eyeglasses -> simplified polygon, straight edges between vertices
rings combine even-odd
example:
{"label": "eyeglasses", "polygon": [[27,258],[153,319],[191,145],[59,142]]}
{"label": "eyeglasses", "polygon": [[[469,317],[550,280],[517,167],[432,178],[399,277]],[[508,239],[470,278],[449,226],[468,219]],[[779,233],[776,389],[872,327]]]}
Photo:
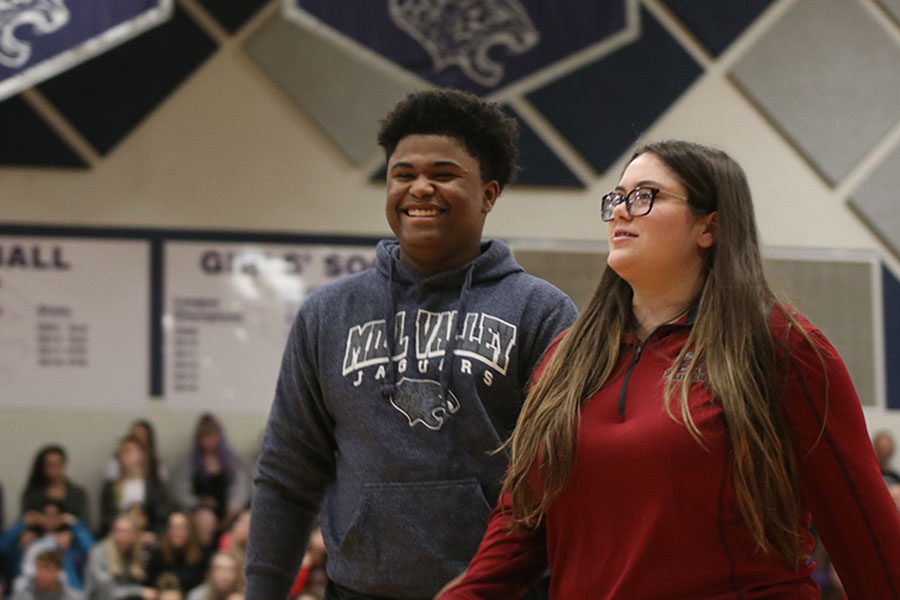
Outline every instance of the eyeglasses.
{"label": "eyeglasses", "polygon": [[628,215],[635,217],[647,215],[651,211],[655,198],[659,193],[685,201],[689,201],[687,197],[653,187],[637,187],[624,195],[618,192],[612,192],[602,196],[601,211],[601,219],[605,222],[612,221],[614,208],[624,202]]}

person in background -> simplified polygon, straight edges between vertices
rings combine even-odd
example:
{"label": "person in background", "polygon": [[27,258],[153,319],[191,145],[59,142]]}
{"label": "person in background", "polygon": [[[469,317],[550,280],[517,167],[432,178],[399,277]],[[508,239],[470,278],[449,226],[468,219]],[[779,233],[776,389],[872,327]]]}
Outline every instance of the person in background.
{"label": "person in background", "polygon": [[320,287],[307,297],[296,316],[287,344],[258,464],[246,568],[248,600],[286,600],[321,509],[323,538],[328,551],[329,598],[430,598],[444,582],[464,567],[479,543],[508,461],[507,452],[495,453],[515,424],[530,375],[551,340],[574,320],[577,308],[561,290],[524,272],[504,242],[482,238],[486,218],[516,171],[518,124],[498,105],[458,90],[428,90],[407,96],[383,121],[377,137],[387,159],[385,216],[397,239],[378,243],[376,267]]}
{"label": "person in background", "polygon": [[167,528],[160,538],[159,545],[151,554],[147,566],[147,584],[152,585],[163,573],[173,573],[178,579],[181,591],[185,593],[201,584],[204,579],[208,560],[193,523],[187,514],[182,512],[174,512],[169,515]]}
{"label": "person in background", "polygon": [[888,487],[891,496],[894,502],[897,509],[898,515],[900,515],[900,483],[891,483]]}
{"label": "person in background", "polygon": [[243,592],[244,586],[244,580],[242,570],[243,566],[242,557],[232,553],[219,551],[212,556],[206,582],[193,590],[187,595],[187,600],[226,600],[231,594]]}
{"label": "person in background", "polygon": [[873,444],[881,472],[886,484],[896,483],[900,484],[900,473],[894,470],[891,463],[895,448],[894,437],[888,430],[880,430],[873,437]]}
{"label": "person in background", "polygon": [[247,541],[249,536],[250,516],[250,509],[244,509],[236,515],[229,529],[220,536],[217,550],[236,553],[243,557],[246,556]]}
{"label": "person in background", "polygon": [[2,574],[0,580],[8,596],[11,591],[13,582],[21,573],[22,558],[25,551],[31,543],[44,534],[43,527],[43,515],[38,511],[29,511],[0,535],[0,566],[2,566]]}
{"label": "person in background", "polygon": [[78,591],[69,586],[62,574],[63,560],[62,554],[59,550],[45,549],[38,553],[35,558],[35,571],[12,596],[12,600],[83,600],[84,596]]}
{"label": "person in background", "polygon": [[208,542],[212,541],[214,532],[221,531],[224,524],[230,522],[239,511],[247,507],[250,499],[250,483],[247,469],[238,455],[228,443],[221,423],[211,413],[205,413],[198,418],[190,453],[173,474],[171,485],[172,500],[182,510],[192,512],[201,524]]}
{"label": "person in background", "polygon": [[183,600],[184,595],[181,589],[179,580],[173,573],[164,573],[157,578],[155,585],[155,600]]}
{"label": "person in background", "polygon": [[[167,481],[167,470],[164,464],[159,460],[156,441],[155,429],[150,421],[145,419],[139,419],[132,422],[129,427],[125,437],[134,437],[143,448],[145,453],[148,477],[154,477],[161,482]],[[104,480],[117,480],[120,475],[119,471],[120,467],[118,457],[118,446],[117,452],[107,463],[104,473]]]}
{"label": "person in background", "polygon": [[104,536],[108,533],[114,519],[123,512],[134,510],[135,516],[144,520],[141,527],[142,531],[156,532],[161,528],[168,513],[168,492],[157,477],[153,476],[147,458],[145,447],[137,437],[131,435],[120,441],[117,456],[119,466],[117,479],[104,482],[101,494],[101,518],[100,535]]}
{"label": "person in background", "polygon": [[81,590],[83,586],[83,575],[88,554],[94,543],[94,538],[86,526],[73,515],[62,512],[63,506],[60,501],[46,499],[41,511],[30,511],[0,539],[0,550],[12,558],[15,570],[12,577],[27,578],[34,574],[36,567],[35,559],[40,552],[47,549],[59,550],[63,557],[63,569],[68,583],[73,589]]}
{"label": "person in background", "polygon": [[65,449],[57,444],[51,444],[40,449],[35,456],[29,477],[22,495],[20,515],[32,511],[40,511],[46,500],[54,500],[62,503],[62,512],[72,515],[89,527],[89,507],[88,496],[83,487],[71,481],[66,475],[68,461]]}
{"label": "person in background", "polygon": [[[541,364],[510,442],[511,460],[500,504],[465,575],[439,597],[443,600],[514,598],[551,566],[551,599],[670,598],[700,600],[731,598],[818,600],[820,591],[813,578],[811,518],[851,600],[900,599],[900,520],[879,472],[860,403],[844,363],[824,335],[795,310],[776,299],[765,278],[749,185],[741,167],[723,151],[684,141],[672,140],[643,146],[634,153],[615,189],[600,201],[610,247],[608,265],[589,304],[571,329],[555,343]],[[801,220],[785,198],[786,220]]]}
{"label": "person in background", "polygon": [[188,515],[193,525],[197,540],[203,549],[204,555],[208,557],[216,550],[218,543],[218,538],[219,524],[214,514],[210,509],[198,507],[191,511]]}
{"label": "person in background", "polygon": [[120,514],[113,522],[109,536],[98,543],[90,552],[86,569],[84,591],[87,600],[132,600],[144,598],[151,595],[145,584],[147,578],[144,562],[144,552],[141,546],[141,527],[131,514]]}
{"label": "person in background", "polygon": [[289,598],[293,600],[320,600],[324,599],[327,583],[326,565],[327,555],[320,524],[312,533],[307,550],[303,558],[300,571],[292,587]]}

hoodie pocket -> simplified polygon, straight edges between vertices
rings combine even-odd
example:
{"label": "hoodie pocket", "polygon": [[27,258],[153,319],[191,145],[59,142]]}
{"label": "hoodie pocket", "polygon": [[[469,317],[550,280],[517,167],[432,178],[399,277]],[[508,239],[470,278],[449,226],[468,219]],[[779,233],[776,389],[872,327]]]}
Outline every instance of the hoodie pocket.
{"label": "hoodie pocket", "polygon": [[329,574],[337,583],[367,594],[409,598],[432,596],[449,580],[465,569],[477,549],[486,527],[491,510],[480,485],[474,477],[460,480],[398,483],[368,483],[363,486],[354,515],[335,556],[329,556]]}

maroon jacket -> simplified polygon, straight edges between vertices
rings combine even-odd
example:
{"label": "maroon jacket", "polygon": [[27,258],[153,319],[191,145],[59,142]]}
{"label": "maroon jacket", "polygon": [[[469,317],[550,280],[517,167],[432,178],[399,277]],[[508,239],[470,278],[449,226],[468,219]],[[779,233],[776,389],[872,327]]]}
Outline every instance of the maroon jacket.
{"label": "maroon jacket", "polygon": [[[500,507],[493,512],[485,537],[462,582],[441,596],[442,600],[516,598],[538,579],[548,563],[552,571],[551,599],[658,600],[819,599],[819,590],[811,575],[814,565],[810,560],[795,571],[787,568],[774,548],[759,552],[737,509],[722,408],[714,401],[702,375],[691,385],[691,412],[704,437],[705,449],[693,439],[683,425],[665,414],[662,397],[667,371],[686,339],[692,324],[685,322],[660,328],[640,348],[633,337],[624,339],[620,361],[609,382],[582,405],[575,466],[569,483],[547,511],[543,525],[534,531],[509,534]],[[828,376],[823,376],[820,360],[798,331],[789,329],[780,310],[774,310],[771,324],[774,340],[786,340],[788,353],[779,352],[787,382],[781,403],[798,468],[801,495],[802,551],[809,554],[814,540],[806,531],[812,517],[851,600],[900,600],[900,518],[882,480],[855,390],[843,362],[823,334],[799,316],[798,321],[821,349]]]}

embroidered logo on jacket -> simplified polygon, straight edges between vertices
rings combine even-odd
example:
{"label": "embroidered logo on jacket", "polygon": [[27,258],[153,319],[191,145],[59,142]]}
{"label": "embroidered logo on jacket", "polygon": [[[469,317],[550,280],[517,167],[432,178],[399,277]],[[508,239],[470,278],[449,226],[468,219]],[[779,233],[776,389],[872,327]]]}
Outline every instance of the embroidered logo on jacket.
{"label": "embroidered logo on jacket", "polygon": [[[383,381],[387,376],[387,364],[391,359],[398,380],[396,391],[390,402],[394,408],[406,415],[411,427],[420,423],[431,429],[440,429],[446,418],[457,411],[460,405],[456,395],[448,389],[448,398],[441,398],[439,382],[433,379],[413,377],[430,373],[437,376],[443,369],[447,345],[455,329],[456,311],[433,312],[419,309],[411,326],[415,333],[412,348],[406,331],[407,315],[405,311],[398,312],[395,317],[393,353],[388,351],[385,319],[371,321],[349,328],[342,368],[343,376],[352,376],[352,384],[358,388],[369,378],[375,381]],[[479,376],[484,385],[492,386],[496,375],[506,376],[510,365],[510,356],[517,339],[517,326],[484,313],[466,313],[461,334],[454,339],[453,364],[447,367],[456,369],[456,377],[463,376],[470,378]]]}
{"label": "embroidered logo on jacket", "polygon": [[[692,351],[687,351],[673,378],[674,381],[683,381],[687,375],[690,366],[694,359],[694,355]],[[705,367],[705,363],[700,363],[692,376],[692,381],[697,382],[704,381],[708,381],[708,375]],[[674,368],[670,367],[664,371],[662,379],[666,381]]]}

